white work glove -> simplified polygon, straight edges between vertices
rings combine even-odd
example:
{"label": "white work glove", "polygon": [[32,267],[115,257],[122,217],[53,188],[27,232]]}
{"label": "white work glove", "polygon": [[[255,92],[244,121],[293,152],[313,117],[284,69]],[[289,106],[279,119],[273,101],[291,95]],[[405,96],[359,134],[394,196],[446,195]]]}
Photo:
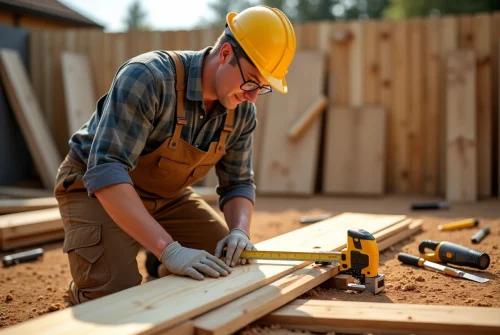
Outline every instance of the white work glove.
{"label": "white work glove", "polygon": [[226,257],[225,255],[226,264],[234,267],[239,259],[241,264],[251,263],[253,261],[250,259],[240,259],[241,254],[243,250],[257,250],[250,241],[249,236],[242,230],[234,227],[228,235],[217,244],[214,256],[220,258],[222,254],[223,249],[227,246]]}
{"label": "white work glove", "polygon": [[177,242],[173,242],[163,251],[160,257],[160,260],[171,273],[179,275],[188,276],[198,280],[203,280],[205,276],[216,278],[222,276],[226,276],[233,271],[223,261],[203,250],[194,249],[183,247]]}

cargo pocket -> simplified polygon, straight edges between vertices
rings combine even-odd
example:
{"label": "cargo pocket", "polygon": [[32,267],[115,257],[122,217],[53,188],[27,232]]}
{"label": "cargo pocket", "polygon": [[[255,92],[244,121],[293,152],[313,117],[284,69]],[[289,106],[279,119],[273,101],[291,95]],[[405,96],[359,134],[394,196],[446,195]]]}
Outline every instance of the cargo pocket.
{"label": "cargo pocket", "polygon": [[101,241],[101,225],[95,224],[85,224],[87,225],[76,226],[70,229],[66,232],[63,247],[63,252],[68,254],[71,273],[76,286],[80,289],[97,286],[106,283],[110,278],[110,274],[105,254],[104,246]]}

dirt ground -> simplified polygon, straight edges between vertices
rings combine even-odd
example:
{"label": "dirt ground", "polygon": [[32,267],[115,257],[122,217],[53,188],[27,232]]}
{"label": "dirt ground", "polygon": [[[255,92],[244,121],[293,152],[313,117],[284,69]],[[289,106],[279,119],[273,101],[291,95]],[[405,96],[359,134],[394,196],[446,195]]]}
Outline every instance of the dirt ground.
{"label": "dirt ground", "polygon": [[[385,274],[386,290],[378,295],[373,295],[368,292],[344,291],[319,287],[309,291],[299,298],[351,301],[366,301],[388,303],[454,305],[486,307],[500,307],[500,266],[497,262],[500,258],[500,201],[494,199],[480,201],[474,204],[451,204],[451,209],[422,211],[410,211],[410,203],[418,201],[431,201],[436,199],[417,197],[388,196],[379,198],[348,198],[332,197],[292,198],[266,197],[260,196],[257,201],[252,221],[251,239],[256,243],[304,226],[299,221],[301,216],[327,213],[336,214],[347,212],[386,214],[404,214],[410,217],[423,219],[423,231],[381,253],[380,262],[380,272]],[[66,255],[62,253],[62,242],[43,245],[45,252],[42,258],[34,262],[0,269],[0,330],[47,313],[68,307],[68,296],[67,289],[70,278]],[[418,254],[418,244],[425,239],[458,243],[489,254],[492,264],[484,271],[462,268],[468,272],[490,279],[488,283],[480,284],[462,279],[458,279],[420,268],[404,266],[396,259],[399,251]],[[436,227],[440,224],[471,217],[480,219],[479,228],[489,225],[491,232],[478,246],[471,243],[470,238],[477,229],[473,228],[447,232],[438,231]],[[239,333],[247,335],[256,334],[294,334],[296,332],[282,329],[278,326],[265,328],[251,325]],[[148,280],[144,264],[145,255],[142,251],[137,258],[145,281]],[[12,252],[2,252],[1,257]]]}

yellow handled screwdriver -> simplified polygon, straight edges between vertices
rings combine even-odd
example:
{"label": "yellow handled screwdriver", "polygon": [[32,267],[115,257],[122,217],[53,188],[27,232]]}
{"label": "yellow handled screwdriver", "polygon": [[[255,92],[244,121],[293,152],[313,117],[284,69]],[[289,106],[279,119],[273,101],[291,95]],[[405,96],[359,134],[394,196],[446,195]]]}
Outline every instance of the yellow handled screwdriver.
{"label": "yellow handled screwdriver", "polygon": [[474,218],[470,218],[468,219],[462,220],[445,224],[441,225],[438,226],[438,230],[443,231],[447,231],[465,228],[470,228],[475,227],[479,224],[479,220]]}

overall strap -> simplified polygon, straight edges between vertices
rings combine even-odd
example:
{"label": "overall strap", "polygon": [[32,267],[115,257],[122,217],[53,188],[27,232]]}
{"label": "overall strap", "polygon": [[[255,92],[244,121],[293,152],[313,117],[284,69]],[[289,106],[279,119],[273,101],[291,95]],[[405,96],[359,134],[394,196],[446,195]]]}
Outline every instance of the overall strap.
{"label": "overall strap", "polygon": [[166,51],[169,56],[171,57],[175,64],[176,70],[176,78],[175,85],[177,98],[176,111],[176,123],[174,133],[172,138],[169,144],[169,148],[175,150],[178,142],[179,142],[183,125],[187,125],[187,121],[185,117],[184,105],[185,87],[184,78],[185,80],[184,71],[184,66],[182,61],[179,55],[172,51]]}
{"label": "overall strap", "polygon": [[230,109],[227,114],[224,122],[224,127],[221,133],[218,145],[217,146],[217,150],[220,151],[224,150],[226,145],[227,138],[229,134],[233,129],[234,121],[234,109]]}

